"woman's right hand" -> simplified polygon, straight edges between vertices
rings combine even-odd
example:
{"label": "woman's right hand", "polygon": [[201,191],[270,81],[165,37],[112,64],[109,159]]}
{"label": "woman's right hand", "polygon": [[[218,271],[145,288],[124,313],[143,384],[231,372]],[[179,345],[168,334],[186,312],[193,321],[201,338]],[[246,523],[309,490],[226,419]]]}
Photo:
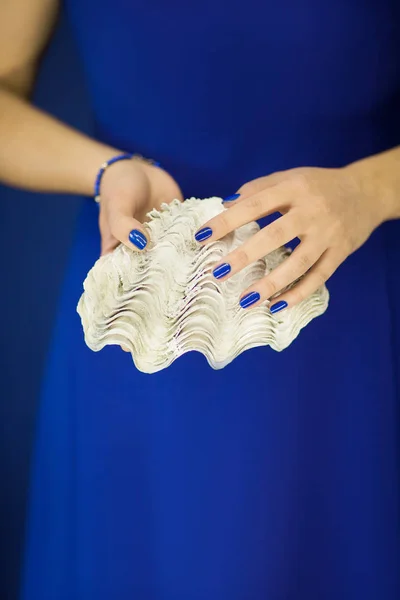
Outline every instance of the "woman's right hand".
{"label": "woman's right hand", "polygon": [[137,157],[130,160],[123,160],[113,164],[106,170],[101,181],[99,225],[101,236],[101,256],[111,252],[120,242],[136,251],[144,251],[149,242],[148,232],[142,225],[148,212],[153,209],[159,209],[162,203],[168,203],[175,199],[184,200],[179,186],[172,176],[163,169],[151,164],[141,158]]}

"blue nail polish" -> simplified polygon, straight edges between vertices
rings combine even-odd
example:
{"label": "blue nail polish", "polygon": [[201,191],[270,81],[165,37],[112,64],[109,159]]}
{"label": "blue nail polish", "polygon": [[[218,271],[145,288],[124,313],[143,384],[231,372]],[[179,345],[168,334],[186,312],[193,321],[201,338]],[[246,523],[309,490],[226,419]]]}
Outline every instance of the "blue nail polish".
{"label": "blue nail polish", "polygon": [[250,306],[259,300],[260,300],[260,294],[257,292],[250,292],[250,293],[243,297],[240,301],[240,305],[242,308],[246,308]]}
{"label": "blue nail polish", "polygon": [[231,270],[231,266],[227,263],[223,263],[217,267],[213,270],[213,276],[217,279],[219,279],[223,277],[228,274]]}
{"label": "blue nail polish", "polygon": [[280,311],[286,308],[288,305],[286,301],[281,301],[279,302],[274,304],[270,307],[270,311],[271,313],[275,313]]}
{"label": "blue nail polish", "polygon": [[235,200],[239,198],[240,196],[239,192],[229,196],[223,199],[223,202],[230,202]]}
{"label": "blue nail polish", "polygon": [[203,241],[211,237],[212,233],[212,229],[210,227],[206,227],[201,229],[195,234],[195,239],[199,242]]}
{"label": "blue nail polish", "polygon": [[135,246],[141,250],[147,245],[147,240],[143,233],[138,230],[135,229],[131,231],[129,235],[129,239]]}

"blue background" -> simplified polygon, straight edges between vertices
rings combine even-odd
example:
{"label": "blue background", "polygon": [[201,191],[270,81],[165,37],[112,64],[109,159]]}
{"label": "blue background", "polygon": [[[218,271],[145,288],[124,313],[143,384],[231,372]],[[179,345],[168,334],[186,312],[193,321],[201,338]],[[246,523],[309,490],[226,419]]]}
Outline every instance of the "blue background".
{"label": "blue background", "polygon": [[[1,488],[0,497],[0,599],[13,600],[17,597],[19,571],[23,538],[24,518],[28,481],[28,472],[41,378],[65,264],[80,200],[74,197],[27,193],[0,186],[0,265],[1,277],[0,312],[3,321],[0,339],[0,471]],[[91,121],[82,70],[67,24],[63,17],[44,57],[34,95],[34,103],[79,129],[90,133]]]}
{"label": "blue background", "polygon": [[[1,462],[0,527],[1,576],[0,581],[0,600],[14,600],[17,596],[18,579],[23,537],[25,505],[27,494],[29,464],[41,377],[67,254],[80,201],[72,197],[35,194],[0,188],[0,250],[2,289],[7,292],[0,295],[0,314],[3,318],[3,332],[0,338],[0,458]],[[82,130],[91,132],[91,120],[81,67],[66,24],[63,20],[45,58],[35,94],[35,103]],[[400,286],[397,264],[394,259],[390,273],[394,285]],[[387,224],[387,230],[392,232],[393,256],[397,256],[395,239],[397,235],[394,224]],[[397,305],[400,291],[388,300]]]}

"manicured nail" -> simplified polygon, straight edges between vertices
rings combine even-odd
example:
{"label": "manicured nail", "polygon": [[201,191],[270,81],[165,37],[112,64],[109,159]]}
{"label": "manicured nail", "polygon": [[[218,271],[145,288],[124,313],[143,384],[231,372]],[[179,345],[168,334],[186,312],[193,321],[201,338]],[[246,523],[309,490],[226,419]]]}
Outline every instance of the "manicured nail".
{"label": "manicured nail", "polygon": [[239,193],[235,193],[235,194],[229,196],[223,199],[223,202],[230,202],[235,200],[240,197],[240,195]]}
{"label": "manicured nail", "polygon": [[143,233],[138,230],[135,229],[131,231],[129,235],[129,239],[135,246],[141,250],[147,245],[147,240]]}
{"label": "manicured nail", "polygon": [[211,237],[212,233],[212,229],[209,227],[205,227],[196,232],[195,237],[195,239],[199,242],[203,241]]}
{"label": "manicured nail", "polygon": [[270,311],[271,313],[275,313],[280,311],[286,308],[288,305],[286,301],[281,301],[274,304],[270,307]]}
{"label": "manicured nail", "polygon": [[250,292],[250,293],[243,297],[240,301],[240,305],[242,308],[246,308],[251,305],[260,300],[260,294],[257,292]]}
{"label": "manicured nail", "polygon": [[223,263],[217,267],[213,270],[213,276],[217,279],[219,279],[223,277],[228,274],[231,270],[231,266],[227,263]]}

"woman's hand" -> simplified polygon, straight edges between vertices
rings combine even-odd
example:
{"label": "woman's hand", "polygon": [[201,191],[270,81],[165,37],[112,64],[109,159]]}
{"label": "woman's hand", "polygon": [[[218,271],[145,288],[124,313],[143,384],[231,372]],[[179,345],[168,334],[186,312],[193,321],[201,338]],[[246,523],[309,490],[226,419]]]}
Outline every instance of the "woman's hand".
{"label": "woman's hand", "polygon": [[[237,193],[225,199],[224,205],[230,208],[207,222],[194,236],[201,243],[208,243],[219,239],[242,225],[276,212],[281,213],[281,217],[258,232],[249,240],[226,256],[213,270],[214,277],[225,280],[250,264],[297,237],[302,241],[287,259],[267,276],[244,291],[239,303],[244,309],[274,297],[270,311],[276,312],[300,302],[327,281],[341,263],[364,243],[376,227],[389,217],[386,204],[376,191],[375,187],[367,184],[361,168],[350,166],[338,169],[314,168],[299,168],[256,179],[242,186]],[[281,293],[285,288],[303,275],[302,279],[288,291]]]}
{"label": "woman's hand", "polygon": [[149,242],[148,233],[142,225],[147,212],[154,208],[158,209],[163,202],[167,203],[175,199],[184,200],[178,184],[166,171],[139,158],[134,158],[115,163],[106,170],[102,178],[99,223],[101,238],[101,255],[109,253],[121,242],[134,250],[139,251],[143,250]]}
{"label": "woman's hand", "polygon": [[[139,251],[143,250],[148,244],[148,234],[142,225],[147,212],[154,208],[159,208],[163,202],[169,202],[176,198],[183,200],[182,192],[173,178],[163,169],[138,158],[116,162],[106,170],[102,178],[99,223],[101,238],[101,256],[109,253],[121,242],[134,250]],[[121,346],[122,350],[129,352],[127,348]]]}

